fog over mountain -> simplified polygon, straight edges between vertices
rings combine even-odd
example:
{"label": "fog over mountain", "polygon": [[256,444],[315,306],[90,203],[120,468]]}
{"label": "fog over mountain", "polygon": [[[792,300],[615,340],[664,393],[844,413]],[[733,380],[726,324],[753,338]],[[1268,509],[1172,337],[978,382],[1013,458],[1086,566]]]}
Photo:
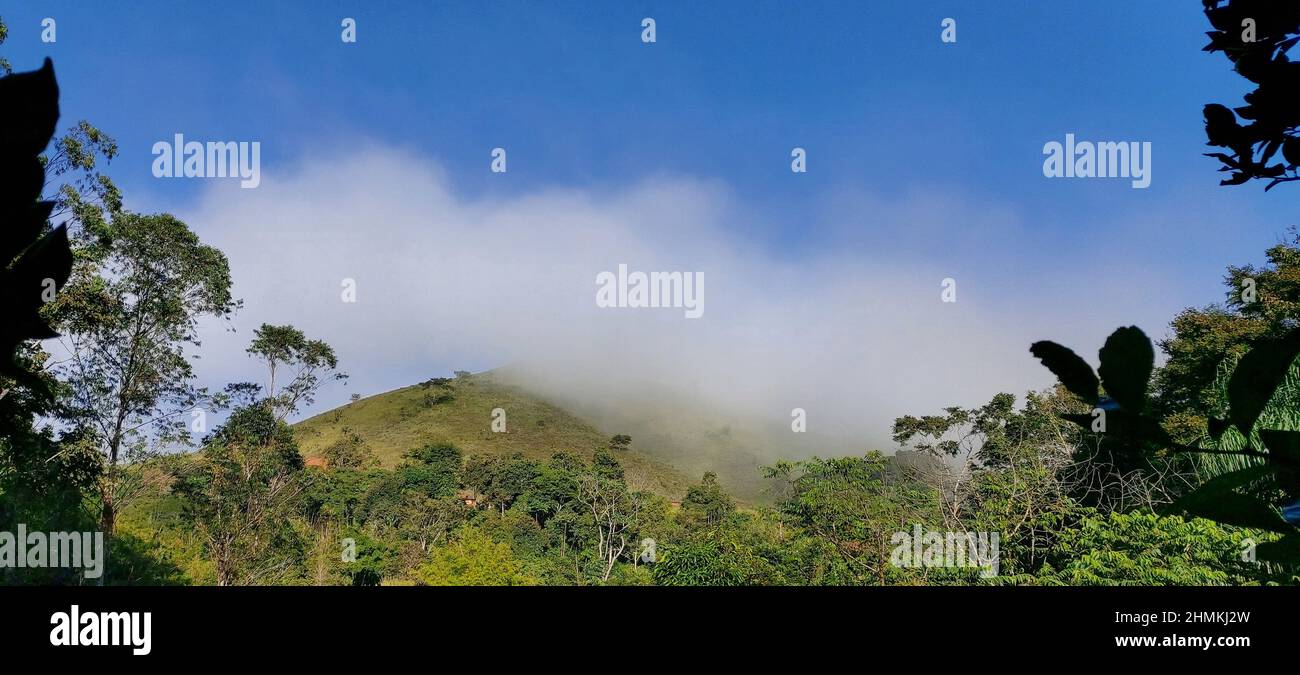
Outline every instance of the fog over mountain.
{"label": "fog over mountain", "polygon": [[[946,405],[977,405],[996,392],[1046,387],[1052,378],[1026,351],[1031,341],[1050,336],[1077,336],[1087,357],[1116,324],[1163,325],[1178,307],[1140,267],[1125,271],[1125,277],[1093,278],[1089,256],[1077,256],[1035,269],[996,254],[968,255],[971,243],[1000,237],[1033,240],[1034,232],[1013,209],[937,190],[882,197],[860,189],[829,190],[807,220],[810,244],[800,251],[774,251],[747,235],[747,224],[763,217],[722,182],[679,176],[650,177],[613,188],[535,190],[522,194],[462,195],[435,161],[405,150],[373,144],[357,152],[316,151],[296,165],[267,168],[257,191],[215,183],[183,218],[230,257],[236,295],[246,301],[230,332],[215,324],[206,326],[201,376],[209,385],[261,377],[256,365],[242,353],[253,329],[263,321],[293,324],[335,346],[351,383],[323,392],[311,413],[342,404],[353,390],[366,396],[455,371],[494,369],[607,425],[648,441],[646,434],[738,434],[762,457],[890,449],[889,426],[897,415],[934,413]],[[702,272],[704,280],[704,315],[688,320],[680,308],[600,308],[595,301],[597,275],[621,264],[640,271]],[[1084,293],[1109,298],[1108,306],[1060,303],[1061,293]],[[807,410],[808,435],[789,431],[793,408]],[[940,302],[941,280],[957,280],[957,303]],[[356,303],[340,300],[345,279],[356,280]]]}

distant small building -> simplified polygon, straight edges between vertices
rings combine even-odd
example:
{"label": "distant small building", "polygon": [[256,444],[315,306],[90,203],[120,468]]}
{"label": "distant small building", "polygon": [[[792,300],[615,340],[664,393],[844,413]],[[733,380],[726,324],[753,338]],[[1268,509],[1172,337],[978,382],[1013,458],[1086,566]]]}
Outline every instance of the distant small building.
{"label": "distant small building", "polygon": [[328,459],[321,457],[311,457],[306,459],[305,464],[306,467],[314,467],[323,470],[328,470]]}
{"label": "distant small building", "polygon": [[682,501],[670,501],[669,503],[671,508],[676,509],[680,509],[682,505]]}
{"label": "distant small building", "polygon": [[461,500],[467,506],[472,508],[476,507],[479,495],[473,491],[464,489],[457,492],[457,499]]}

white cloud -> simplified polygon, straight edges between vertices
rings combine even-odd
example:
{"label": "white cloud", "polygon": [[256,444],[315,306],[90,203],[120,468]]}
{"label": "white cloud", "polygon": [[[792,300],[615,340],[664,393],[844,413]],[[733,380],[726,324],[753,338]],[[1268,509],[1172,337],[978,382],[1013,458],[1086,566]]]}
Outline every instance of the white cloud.
{"label": "white cloud", "polygon": [[[1094,262],[1061,260],[1047,277],[1040,268],[1016,269],[1012,252],[997,255],[998,241],[1024,231],[1012,209],[917,192],[895,199],[837,195],[807,224],[831,232],[821,253],[779,258],[746,239],[735,223],[744,210],[736,196],[717,183],[684,178],[647,179],[614,191],[547,189],[504,197],[467,198],[455,193],[443,171],[425,157],[374,145],[359,153],[312,156],[287,173],[266,171],[256,191],[216,182],[185,218],[205,240],[227,252],[243,310],[236,318],[237,335],[206,330],[202,376],[213,384],[259,376],[243,352],[252,329],[263,322],[290,323],[334,345],[352,379],[349,388],[323,394],[316,411],[339,405],[351,390],[371,394],[460,370],[515,364],[538,377],[539,388],[574,398],[592,409],[638,401],[637,392],[668,386],[718,408],[788,429],[790,408],[806,408],[810,431],[852,438],[853,450],[888,447],[888,427],[896,415],[934,412],[947,405],[984,403],[994,392],[1046,387],[1052,378],[1026,351],[1035,338],[1064,339],[1089,352],[1120,322],[1162,327],[1171,314],[1143,295],[1121,292],[1125,279],[1108,288],[1089,279]],[[640,270],[703,271],[706,281],[704,318],[687,320],[680,309],[601,309],[595,306],[596,274],[621,264]],[[940,279],[958,279],[958,303],[940,303]],[[343,304],[339,296],[344,277],[357,280],[358,303]],[[1120,306],[1062,300],[1071,295],[1115,298]]]}

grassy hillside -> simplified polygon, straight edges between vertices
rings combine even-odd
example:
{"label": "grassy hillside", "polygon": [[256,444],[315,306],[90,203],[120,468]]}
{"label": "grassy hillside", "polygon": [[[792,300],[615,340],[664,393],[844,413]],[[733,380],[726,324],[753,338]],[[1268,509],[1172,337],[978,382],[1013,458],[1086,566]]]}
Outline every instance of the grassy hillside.
{"label": "grassy hillside", "polygon": [[[342,438],[345,427],[358,434],[373,449],[385,467],[398,464],[404,452],[431,442],[453,442],[466,454],[510,454],[518,452],[529,458],[545,459],[561,449],[589,459],[596,448],[605,446],[609,438],[585,421],[496,378],[491,372],[455,378],[448,387],[415,385],[365,398],[293,425],[304,456],[318,456],[325,447]],[[631,450],[616,452],[626,470],[631,487],[650,491],[679,500],[692,480],[635,448],[635,441]],[[507,432],[497,434],[491,430],[491,411],[497,407],[506,410]],[[451,394],[450,400],[438,400],[443,392]]]}
{"label": "grassy hillside", "polygon": [[604,435],[627,434],[633,438],[635,447],[696,480],[706,471],[715,471],[726,490],[745,503],[771,503],[774,485],[764,477],[762,468],[780,459],[797,460],[815,456],[861,455],[867,450],[854,439],[811,432],[793,433],[785,411],[776,411],[766,418],[725,410],[691,392],[688,387],[672,388],[651,382],[625,383],[618,387],[584,393],[581,398],[572,396],[573,384],[565,385],[543,375],[506,367],[492,372],[499,382],[517,385],[564,409],[600,430]]}

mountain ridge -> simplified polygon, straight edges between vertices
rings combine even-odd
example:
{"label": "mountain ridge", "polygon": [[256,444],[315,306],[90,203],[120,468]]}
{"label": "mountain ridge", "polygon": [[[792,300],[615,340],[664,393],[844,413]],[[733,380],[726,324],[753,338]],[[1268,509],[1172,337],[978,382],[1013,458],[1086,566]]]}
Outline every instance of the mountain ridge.
{"label": "mountain ridge", "polygon": [[[607,447],[610,437],[583,419],[517,385],[503,382],[490,372],[436,379],[362,398],[295,423],[293,428],[304,458],[320,457],[325,449],[349,432],[357,434],[386,468],[398,465],[404,453],[430,443],[450,442],[458,447],[465,456],[480,454],[509,455],[519,453],[530,459],[549,459],[555,452],[566,451],[589,460],[597,449]],[[625,468],[630,487],[660,494],[672,500],[680,500],[693,480],[669,464],[636,448],[635,441],[630,449],[613,451]],[[506,431],[493,432],[493,410],[504,410]]]}

